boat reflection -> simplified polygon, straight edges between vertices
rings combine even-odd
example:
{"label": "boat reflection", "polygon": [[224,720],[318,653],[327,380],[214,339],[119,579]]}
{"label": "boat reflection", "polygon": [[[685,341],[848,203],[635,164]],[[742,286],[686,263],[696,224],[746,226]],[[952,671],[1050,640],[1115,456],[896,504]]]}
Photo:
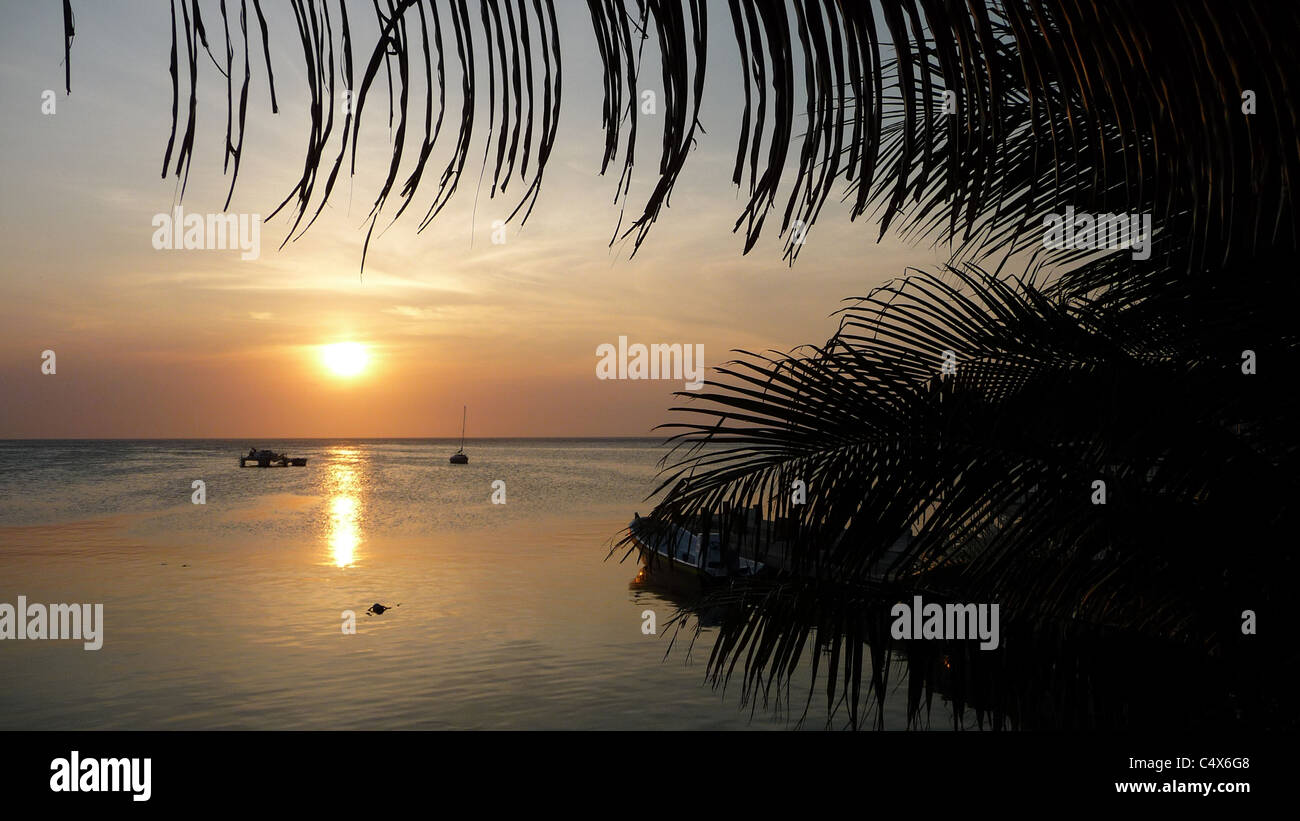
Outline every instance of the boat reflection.
{"label": "boat reflection", "polygon": [[634,579],[629,582],[629,590],[633,595],[633,601],[640,602],[643,597],[658,599],[676,607],[690,610],[701,627],[713,627],[721,623],[721,612],[718,608],[698,609],[698,604],[702,595],[702,589],[698,582],[683,581],[679,575],[666,572],[652,572],[643,564]]}
{"label": "boat reflection", "polygon": [[331,453],[331,461],[327,478],[327,491],[330,495],[328,531],[327,537],[332,563],[339,568],[351,567],[356,563],[358,549],[362,541],[360,526],[361,517],[360,486],[356,470],[348,464],[358,456],[354,449],[342,449]]}

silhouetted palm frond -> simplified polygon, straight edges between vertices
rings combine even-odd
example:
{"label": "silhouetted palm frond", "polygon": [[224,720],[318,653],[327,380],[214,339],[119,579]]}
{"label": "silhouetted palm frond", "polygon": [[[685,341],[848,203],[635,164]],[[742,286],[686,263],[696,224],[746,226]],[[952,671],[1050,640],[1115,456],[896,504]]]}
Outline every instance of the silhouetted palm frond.
{"label": "silhouetted palm frond", "polygon": [[[392,148],[388,171],[370,213],[362,262],[381,212],[398,182],[408,147],[408,127],[411,123],[410,92],[418,70],[424,73],[423,135],[414,162],[398,192],[402,201],[392,218],[400,216],[412,202],[441,132],[446,113],[447,77],[445,56],[452,41],[461,79],[459,132],[449,161],[438,177],[435,195],[418,228],[426,228],[456,192],[471,152],[477,105],[486,96],[488,111],[484,166],[490,152],[495,160],[489,196],[506,191],[516,170],[525,190],[508,218],[526,220],[537,200],[544,170],[553,149],[559,121],[562,76],[558,29],[552,0],[480,0],[477,17],[465,0],[389,0],[372,2],[380,35],[367,55],[359,84],[354,80],[353,33],[345,1],[291,0],[308,92],[310,124],[301,177],[268,219],[291,205],[293,220],[284,242],[297,238],[317,219],[332,193],[348,152],[352,153],[349,173],[355,173],[357,145],[363,114],[381,68],[386,78]],[[244,139],[253,62],[249,49],[248,15],[250,2],[257,19],[272,113],[279,111],[271,54],[272,39],[260,0],[239,0],[239,17],[243,78],[236,103],[233,80],[236,61],[226,0],[218,4],[225,44],[224,63],[212,53],[199,0],[171,0],[172,39],[169,62],[172,90],[171,132],[164,152],[163,175],[176,174],[182,198],[193,158],[201,47],[226,81],[227,114],[224,167],[232,176],[225,207],[229,207],[245,150]],[[474,52],[476,29],[487,44],[488,94],[479,95]],[[188,85],[187,111],[178,142],[182,82]],[[73,12],[65,2],[65,29],[70,50]],[[331,163],[326,150],[338,130],[338,149]],[[341,129],[335,129],[336,109],[342,107]],[[412,68],[417,43],[422,59]]]}
{"label": "silhouetted palm frond", "polygon": [[[1085,211],[1158,214],[1157,231],[1184,250],[1190,270],[1235,248],[1266,244],[1296,249],[1294,181],[1300,166],[1299,128],[1284,67],[1300,58],[1300,9],[1222,3],[1008,0],[977,4],[956,0],[888,0],[848,4],[830,0],[728,0],[745,93],[733,178],[749,194],[735,227],[744,227],[746,252],[754,246],[787,181],[780,226],[791,262],[838,184],[856,217],[871,212],[883,232],[896,224],[914,237],[955,244],[958,253],[1010,253],[1036,244],[1041,217],[1070,205]],[[511,215],[526,220],[538,195],[560,115],[561,47],[552,0],[480,0],[477,16],[463,0],[374,0],[379,32],[351,110],[344,117],[341,152],[352,137],[353,169],[361,114],[380,66],[387,78],[391,122],[397,116],[389,171],[371,214],[370,232],[397,179],[405,150],[412,49],[419,43],[427,89],[419,156],[401,191],[403,210],[415,194],[444,119],[446,22],[450,21],[462,80],[459,136],[421,229],[456,191],[470,151],[477,93],[475,42],[486,43],[489,118],[483,158],[494,157],[490,194],[505,190],[515,167],[529,186]],[[668,201],[697,135],[709,67],[706,40],[709,5],[701,0],[588,0],[596,48],[603,63],[605,145],[600,171],[624,155],[615,199],[628,197],[633,164],[644,39],[657,39],[665,107],[657,179],[639,216],[615,236],[634,236],[633,254]],[[308,209],[332,129],[335,82],[352,93],[351,46],[345,1],[337,2],[339,62],[327,0],[292,0],[312,106],[303,176],[285,201],[296,199],[295,229]],[[185,183],[193,150],[199,47],[211,52],[198,0],[172,0],[173,127],[163,163]],[[231,75],[233,50],[224,0],[219,7],[226,38],[226,67],[228,122],[238,121],[239,141],[224,150],[239,172],[250,75],[246,0],[239,0],[244,74],[236,119]],[[259,0],[254,0],[273,111],[277,111],[270,36]],[[176,146],[181,65],[185,65],[189,90],[184,133]],[[315,213],[328,200],[342,159],[339,153]],[[65,50],[71,45],[72,8],[65,2]],[[1242,113],[1245,93],[1254,95],[1256,111]],[[418,37],[407,29],[418,18]]]}
{"label": "silhouetted palm frond", "polygon": [[[949,600],[997,602],[1013,623],[1051,632],[1070,624],[1111,627],[1216,653],[1233,638],[1240,612],[1227,602],[1280,602],[1292,582],[1290,561],[1276,546],[1297,523],[1291,501],[1299,491],[1293,383],[1300,375],[1300,340],[1288,315],[1298,295],[1292,276],[1250,282],[1237,292],[1188,279],[1163,297],[1180,305],[1176,312],[1138,304],[1124,310],[1086,298],[1054,299],[1031,285],[971,268],[940,277],[918,273],[881,288],[844,312],[839,332],[826,345],[784,357],[751,355],[726,367],[684,408],[694,419],[664,426],[678,429],[653,518],[683,524],[704,522],[723,537],[724,550],[780,561],[787,572],[777,580],[738,581],[702,606],[736,606],[749,617],[725,621],[711,671],[722,679],[746,652],[747,688],[779,678],[789,649],[816,633],[820,642],[851,644],[867,635],[873,609],[919,592]],[[1245,338],[1268,352],[1269,376],[1243,373],[1241,353]],[[845,700],[853,704],[862,669],[851,664],[842,671]],[[791,489],[796,479],[807,485],[807,504],[795,504]],[[856,625],[827,629],[828,607],[837,623],[855,613]],[[760,637],[775,648],[753,661]],[[1097,481],[1105,482],[1105,504],[1096,504]]]}

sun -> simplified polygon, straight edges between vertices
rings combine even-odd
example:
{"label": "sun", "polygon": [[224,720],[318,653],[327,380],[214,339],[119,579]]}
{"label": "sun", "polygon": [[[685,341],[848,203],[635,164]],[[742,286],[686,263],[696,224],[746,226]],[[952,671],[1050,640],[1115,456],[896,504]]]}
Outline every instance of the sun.
{"label": "sun", "polygon": [[368,356],[365,347],[359,343],[353,342],[342,342],[333,344],[322,346],[321,351],[322,360],[327,368],[336,375],[342,377],[349,377],[356,376],[364,370],[368,360]]}

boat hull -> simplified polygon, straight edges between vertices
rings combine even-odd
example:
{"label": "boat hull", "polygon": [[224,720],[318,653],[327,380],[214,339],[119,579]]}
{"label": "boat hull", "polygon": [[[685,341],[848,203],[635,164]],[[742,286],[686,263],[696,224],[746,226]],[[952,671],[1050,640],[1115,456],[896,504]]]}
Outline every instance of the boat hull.
{"label": "boat hull", "polygon": [[671,560],[664,554],[638,543],[637,548],[643,566],[649,576],[661,583],[689,590],[704,585],[725,581],[725,577],[714,577],[695,567],[680,561]]}
{"label": "boat hull", "polygon": [[681,528],[669,525],[664,529],[652,532],[646,520],[637,517],[629,526],[629,534],[639,553],[648,572],[662,579],[692,580],[700,584],[713,584],[727,581],[732,578],[750,576],[760,571],[763,565],[744,559],[739,560],[731,570],[725,567],[718,556],[714,545],[700,545],[700,537]]}

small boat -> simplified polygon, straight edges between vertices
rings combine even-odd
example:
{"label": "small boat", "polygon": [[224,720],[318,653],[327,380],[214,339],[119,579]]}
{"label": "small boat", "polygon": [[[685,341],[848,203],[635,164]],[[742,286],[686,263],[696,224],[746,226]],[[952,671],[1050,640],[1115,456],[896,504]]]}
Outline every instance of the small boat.
{"label": "small boat", "polygon": [[729,578],[754,576],[764,568],[761,563],[733,555],[725,562],[721,553],[719,534],[710,534],[706,544],[703,535],[669,524],[652,521],[635,514],[629,526],[630,535],[652,573],[656,569],[661,568],[695,577],[704,582]]}
{"label": "small boat", "polygon": [[270,467],[306,466],[307,459],[302,457],[294,458],[266,449],[250,448],[248,455],[240,455],[239,464],[241,468],[249,466],[252,462],[252,466],[265,468]]}
{"label": "small boat", "polygon": [[461,444],[459,450],[449,458],[450,464],[468,464],[468,457],[464,452],[465,421],[467,413],[467,407],[463,407],[462,432]]}

